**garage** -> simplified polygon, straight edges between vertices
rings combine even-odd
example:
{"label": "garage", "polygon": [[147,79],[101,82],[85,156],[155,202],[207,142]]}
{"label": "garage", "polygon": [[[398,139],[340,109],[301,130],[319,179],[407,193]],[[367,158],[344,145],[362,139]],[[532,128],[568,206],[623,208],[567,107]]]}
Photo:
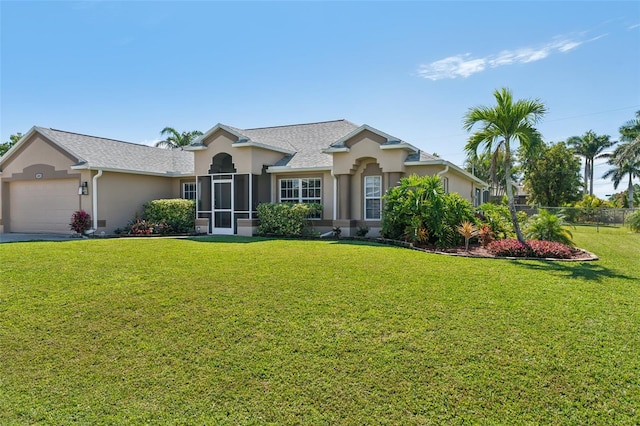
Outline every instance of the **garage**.
{"label": "garage", "polygon": [[10,224],[9,228],[11,232],[58,233],[71,233],[69,225],[73,212],[79,209],[78,179],[53,179],[49,180],[14,181],[9,184],[9,210]]}

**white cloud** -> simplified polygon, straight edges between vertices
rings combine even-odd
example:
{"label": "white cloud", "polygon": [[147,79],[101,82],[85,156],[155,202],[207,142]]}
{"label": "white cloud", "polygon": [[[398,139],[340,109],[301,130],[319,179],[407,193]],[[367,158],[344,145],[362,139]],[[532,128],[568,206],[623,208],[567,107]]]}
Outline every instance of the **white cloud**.
{"label": "white cloud", "polygon": [[636,24],[631,25],[626,29],[631,30],[638,28],[639,26],[640,28],[640,23]]}
{"label": "white cloud", "polygon": [[488,55],[484,57],[473,57],[470,53],[448,57],[428,64],[419,65],[418,75],[424,78],[432,80],[464,78],[483,71],[488,68],[493,68],[517,64],[525,64],[542,60],[555,53],[566,53],[575,49],[584,43],[596,40],[604,36],[599,36],[586,41],[568,37],[557,38],[539,47],[527,47],[511,50],[504,50],[496,54]]}

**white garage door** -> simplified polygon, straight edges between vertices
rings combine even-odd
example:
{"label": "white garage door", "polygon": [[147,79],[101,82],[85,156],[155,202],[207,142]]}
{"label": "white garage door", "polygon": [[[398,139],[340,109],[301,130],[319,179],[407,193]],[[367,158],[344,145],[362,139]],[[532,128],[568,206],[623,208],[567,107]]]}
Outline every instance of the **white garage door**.
{"label": "white garage door", "polygon": [[54,180],[19,181],[11,182],[9,186],[10,198],[10,232],[34,232],[67,233],[71,232],[69,225],[73,212],[79,209],[78,184],[77,179],[60,179]]}

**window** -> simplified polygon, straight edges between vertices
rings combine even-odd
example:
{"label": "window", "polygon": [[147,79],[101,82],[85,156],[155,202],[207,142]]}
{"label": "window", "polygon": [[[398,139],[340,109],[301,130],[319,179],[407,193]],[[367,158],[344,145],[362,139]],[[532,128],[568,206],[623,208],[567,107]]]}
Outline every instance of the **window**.
{"label": "window", "polygon": [[364,179],[365,192],[364,197],[364,209],[365,211],[364,220],[379,220],[381,217],[381,206],[382,184],[381,176],[366,176]]}
{"label": "window", "polygon": [[[321,178],[297,178],[295,179],[282,179],[279,181],[280,185],[280,202],[305,203],[322,203],[321,194]],[[320,218],[321,216],[319,212],[318,214],[313,216],[313,218]]]}
{"label": "window", "polygon": [[196,200],[196,183],[194,182],[186,182],[188,183],[183,183],[183,192],[182,197],[183,199],[192,200]]}

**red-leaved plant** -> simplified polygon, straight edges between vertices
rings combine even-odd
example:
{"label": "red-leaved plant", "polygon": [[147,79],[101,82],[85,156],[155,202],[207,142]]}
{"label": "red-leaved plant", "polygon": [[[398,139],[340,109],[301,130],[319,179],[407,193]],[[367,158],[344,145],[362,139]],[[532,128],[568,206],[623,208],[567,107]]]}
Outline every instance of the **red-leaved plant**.
{"label": "red-leaved plant", "polygon": [[81,234],[86,230],[90,229],[91,225],[91,220],[90,216],[86,211],[82,210],[78,210],[73,213],[71,219],[70,228],[75,232]]}
{"label": "red-leaved plant", "polygon": [[502,239],[491,242],[487,246],[487,250],[495,256],[512,257],[558,258],[561,259],[571,258],[572,254],[571,248],[563,244],[555,242],[535,240],[527,241],[528,247],[520,242],[516,239]]}

